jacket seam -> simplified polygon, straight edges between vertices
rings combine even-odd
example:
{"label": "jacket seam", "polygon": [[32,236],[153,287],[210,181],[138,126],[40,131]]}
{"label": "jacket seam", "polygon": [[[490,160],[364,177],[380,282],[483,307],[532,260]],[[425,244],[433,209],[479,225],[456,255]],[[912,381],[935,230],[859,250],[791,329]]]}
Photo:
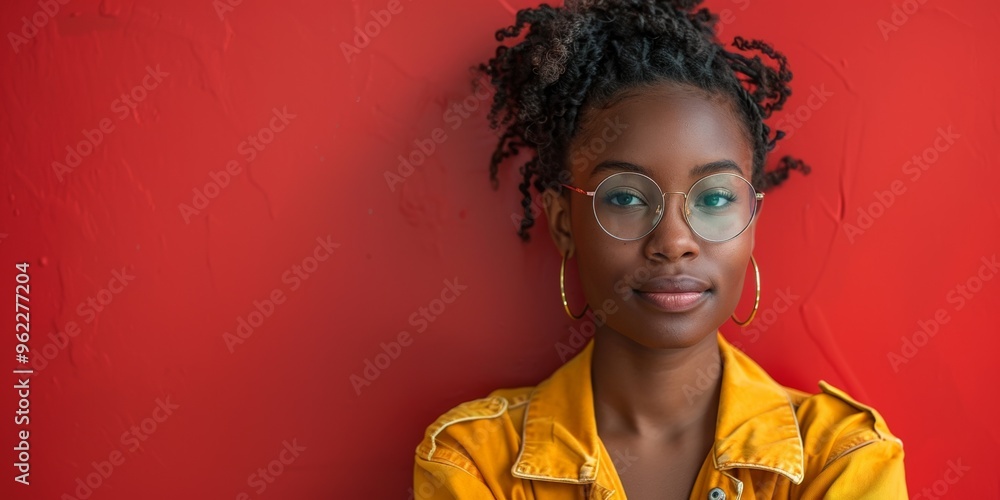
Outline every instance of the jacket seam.
{"label": "jacket seam", "polygon": [[513,404],[508,404],[508,409],[512,409],[527,405],[529,401],[526,399]]}
{"label": "jacket seam", "polygon": [[434,459],[428,459],[428,461],[439,461],[448,463],[467,470],[475,469],[475,463],[466,455],[460,451],[447,445],[442,445]]}
{"label": "jacket seam", "polygon": [[478,469],[476,469],[477,474],[475,474],[469,470],[451,461],[439,459],[429,460],[417,454],[417,459],[426,462],[451,467],[462,471],[474,478],[485,486],[487,486],[482,475],[478,473]]}
{"label": "jacket seam", "polygon": [[880,437],[875,439],[865,439],[863,436],[858,439],[853,440],[842,446],[843,450],[836,453],[826,461],[822,470],[824,470],[837,460],[847,455],[853,451],[868,445],[883,442],[899,443],[897,441],[884,439]]}
{"label": "jacket seam", "polygon": [[876,431],[865,429],[854,433],[848,437],[841,443],[837,446],[832,448],[830,455],[836,458],[863,443],[868,442],[885,441]]}

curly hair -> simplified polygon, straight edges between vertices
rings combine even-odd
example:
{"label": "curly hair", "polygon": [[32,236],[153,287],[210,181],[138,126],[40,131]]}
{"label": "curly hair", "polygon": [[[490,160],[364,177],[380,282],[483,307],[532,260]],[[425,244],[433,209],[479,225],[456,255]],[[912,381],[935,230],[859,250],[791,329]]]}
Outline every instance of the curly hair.
{"label": "curly hair", "polygon": [[[726,96],[737,110],[743,130],[753,147],[752,184],[761,192],[784,182],[793,168],[808,175],[810,167],[792,156],[782,157],[776,170],[765,172],[766,155],[785,134],[779,130],[773,132],[764,121],[782,107],[792,92],[788,85],[792,77],[785,57],[763,41],[736,37],[732,44],[738,50],[728,51],[717,38],[714,29],[719,17],[705,8],[696,9],[702,0],[567,0],[561,8],[546,4],[517,11],[515,24],[495,31],[499,45],[490,61],[471,68],[477,76],[472,85],[478,89],[479,79],[486,75],[496,91],[487,117],[492,129],[502,131],[490,163],[490,180],[494,189],[498,188],[497,170],[505,158],[518,154],[520,146],[533,149],[532,156],[520,169],[523,179],[519,186],[524,212],[517,234],[525,241],[530,239],[528,231],[533,225],[531,185],[541,192],[549,186],[562,193],[567,153],[575,133],[586,123],[587,109],[607,107],[637,88],[667,81],[698,87],[711,96]],[[531,25],[524,39],[510,48],[502,43],[505,39],[518,37],[526,25]],[[776,68],[764,63],[761,54],[778,64]]]}

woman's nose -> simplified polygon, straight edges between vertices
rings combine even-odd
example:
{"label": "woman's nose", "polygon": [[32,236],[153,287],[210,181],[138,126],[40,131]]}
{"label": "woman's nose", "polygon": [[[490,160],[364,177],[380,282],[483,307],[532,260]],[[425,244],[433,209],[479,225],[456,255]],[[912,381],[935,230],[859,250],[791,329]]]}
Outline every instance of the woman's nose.
{"label": "woman's nose", "polygon": [[658,223],[648,237],[646,252],[648,258],[653,258],[657,253],[671,261],[679,260],[686,257],[691,259],[699,254],[699,244],[698,237],[692,230],[686,220],[684,211],[687,209],[685,193],[673,193],[669,192],[664,194],[663,213]]}

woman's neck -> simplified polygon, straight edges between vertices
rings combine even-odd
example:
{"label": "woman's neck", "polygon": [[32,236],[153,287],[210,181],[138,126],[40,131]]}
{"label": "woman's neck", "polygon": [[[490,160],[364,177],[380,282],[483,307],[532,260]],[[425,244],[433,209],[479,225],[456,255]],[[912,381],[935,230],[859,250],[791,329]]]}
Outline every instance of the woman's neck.
{"label": "woman's neck", "polygon": [[591,368],[594,408],[599,434],[669,440],[674,440],[693,431],[714,432],[717,413],[722,367],[717,338],[714,331],[691,347],[672,349],[650,349],[604,326],[595,334]]}

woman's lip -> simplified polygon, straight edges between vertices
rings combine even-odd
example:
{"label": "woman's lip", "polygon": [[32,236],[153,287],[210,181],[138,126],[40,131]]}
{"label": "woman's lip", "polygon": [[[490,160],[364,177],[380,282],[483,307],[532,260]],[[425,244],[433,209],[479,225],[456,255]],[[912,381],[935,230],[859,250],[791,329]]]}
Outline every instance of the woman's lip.
{"label": "woman's lip", "polygon": [[676,293],[646,292],[636,290],[637,295],[661,309],[668,312],[680,312],[692,309],[702,302],[707,297],[708,291],[698,292],[680,292]]}

